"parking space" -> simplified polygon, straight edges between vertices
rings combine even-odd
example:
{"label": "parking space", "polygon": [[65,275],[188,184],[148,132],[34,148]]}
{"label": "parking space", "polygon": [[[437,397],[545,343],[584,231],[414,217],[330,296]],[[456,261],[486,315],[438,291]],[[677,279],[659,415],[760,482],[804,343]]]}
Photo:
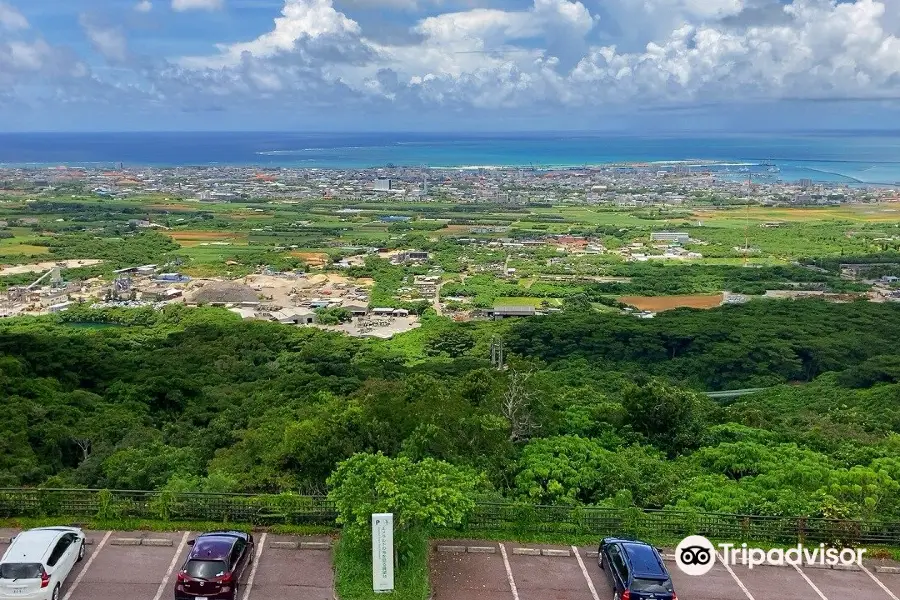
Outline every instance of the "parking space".
{"label": "parking space", "polygon": [[[434,542],[431,563],[433,600],[610,600],[614,593],[597,563],[596,547],[579,548],[577,555],[567,547],[529,544],[482,542],[474,539]],[[693,577],[683,573],[667,558],[667,565],[680,600],[825,600],[900,600],[900,568],[894,573],[876,571],[877,563],[869,564],[866,570],[850,570],[806,568],[799,572],[791,566],[758,566],[751,569],[743,564],[727,568],[719,562],[706,575]],[[505,549],[509,570],[504,563],[501,549]]]}
{"label": "parking space", "polygon": [[[668,568],[676,591],[681,599],[693,600],[747,600],[746,594],[725,567],[717,563],[710,572],[700,577],[695,577],[684,574],[672,563],[668,563]],[[763,597],[753,597],[757,600],[763,600]],[[784,597],[778,595],[779,599]]]}
{"label": "parking space", "polygon": [[[518,590],[519,600],[593,600],[588,584],[577,560],[570,548],[558,546],[509,544],[512,551],[509,556],[511,571]],[[531,554],[518,554],[523,550],[541,550],[542,554],[538,556]],[[545,551],[552,551],[555,555],[547,556]]]}
{"label": "parking space", "polygon": [[[760,600],[767,598],[787,597],[797,600],[822,600],[813,589],[793,567],[757,566],[752,569],[743,565],[736,565],[731,568],[737,577],[755,599]],[[672,571],[679,571],[676,567]]]}
{"label": "parking space", "polygon": [[[86,554],[84,560],[78,563],[66,581],[62,590],[62,600],[170,600],[173,596],[178,570],[186,558],[190,548],[187,543],[197,533],[104,532],[86,531]],[[331,541],[328,537],[274,536],[263,533],[255,535],[257,546],[253,560],[239,582],[238,600],[334,600]],[[18,532],[14,530],[0,530],[0,542],[7,542]]]}
{"label": "parking space", "polygon": [[[177,548],[185,535],[177,533],[116,532],[110,535],[102,547],[98,544],[90,561],[86,559],[83,577],[69,580],[71,595],[67,594],[68,600],[118,600],[125,597],[131,600],[160,600],[160,586],[168,579]],[[157,540],[148,545],[141,543],[148,539]]]}
{"label": "parking space", "polygon": [[332,556],[329,539],[324,537],[306,537],[260,534],[257,540],[257,555],[247,581],[244,585],[242,600],[330,600],[334,598],[333,583]]}
{"label": "parking space", "polygon": [[889,594],[882,589],[867,574],[860,571],[844,571],[828,569],[817,569],[803,568],[804,572],[811,582],[830,600],[891,600]]}
{"label": "parking space", "polygon": [[[456,540],[448,543],[434,542],[430,563],[433,594],[433,600],[509,600],[513,598],[503,559],[497,544],[490,542],[471,542]],[[467,546],[488,547],[495,549],[493,553],[466,553]],[[458,552],[461,547],[464,552]]]}
{"label": "parking space", "polygon": [[900,597],[900,573],[889,573],[870,571],[888,590],[896,596]]}

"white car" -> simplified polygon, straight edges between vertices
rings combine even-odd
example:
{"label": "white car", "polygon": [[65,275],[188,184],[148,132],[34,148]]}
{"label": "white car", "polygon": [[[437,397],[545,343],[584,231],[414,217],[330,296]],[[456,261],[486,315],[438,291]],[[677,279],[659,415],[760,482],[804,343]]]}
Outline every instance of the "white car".
{"label": "white car", "polygon": [[83,559],[85,552],[85,537],[82,529],[70,527],[44,527],[25,531],[14,537],[9,547],[0,560],[0,599],[13,598],[20,600],[59,600],[61,596],[61,587],[77,562]]}

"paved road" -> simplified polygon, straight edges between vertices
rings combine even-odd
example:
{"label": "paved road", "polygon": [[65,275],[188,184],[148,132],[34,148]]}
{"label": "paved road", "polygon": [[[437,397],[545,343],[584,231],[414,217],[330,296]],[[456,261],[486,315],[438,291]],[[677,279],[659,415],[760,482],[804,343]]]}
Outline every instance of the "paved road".
{"label": "paved road", "polygon": [[[176,574],[187,554],[189,547],[186,542],[195,535],[190,532],[167,533],[87,531],[86,558],[78,564],[65,583],[63,590],[63,600],[169,600],[173,598]],[[333,600],[333,575],[330,549],[308,549],[300,547],[302,542],[320,544],[327,542],[327,538],[255,534],[257,546],[253,565],[240,583],[240,600]],[[0,538],[15,535],[15,530],[0,530]]]}
{"label": "paved road", "polygon": [[[596,549],[530,544],[483,542],[472,540],[433,543],[431,560],[433,600],[612,600],[613,593],[597,563]],[[868,564],[865,570],[855,571],[764,566],[751,569],[739,565],[728,570],[719,562],[710,573],[699,577],[686,576],[671,563],[670,570],[679,600],[853,600],[900,600],[900,574],[876,573],[875,566],[881,562]]]}

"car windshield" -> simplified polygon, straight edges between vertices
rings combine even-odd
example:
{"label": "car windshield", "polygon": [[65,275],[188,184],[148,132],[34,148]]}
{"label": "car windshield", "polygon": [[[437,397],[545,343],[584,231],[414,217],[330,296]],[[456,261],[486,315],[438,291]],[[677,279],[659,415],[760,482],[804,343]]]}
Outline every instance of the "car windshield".
{"label": "car windshield", "polygon": [[0,579],[12,580],[21,579],[40,579],[42,572],[42,566],[38,563],[9,563],[7,564],[0,564]]}
{"label": "car windshield", "polygon": [[225,572],[227,568],[224,561],[214,560],[192,560],[187,563],[185,570],[190,577],[198,579],[213,579],[217,577],[221,577]]}
{"label": "car windshield", "polygon": [[645,579],[639,578],[635,578],[632,583],[631,587],[632,591],[638,592],[661,593],[669,593],[673,592],[673,588],[671,580]]}

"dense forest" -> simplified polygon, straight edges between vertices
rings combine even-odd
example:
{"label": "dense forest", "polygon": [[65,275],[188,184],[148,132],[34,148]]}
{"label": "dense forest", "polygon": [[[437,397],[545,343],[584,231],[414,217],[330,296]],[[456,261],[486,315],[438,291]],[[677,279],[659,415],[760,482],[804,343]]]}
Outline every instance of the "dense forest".
{"label": "dense forest", "polygon": [[[863,302],[839,304],[808,300],[792,302],[758,301],[706,311],[680,309],[646,320],[570,307],[558,314],[518,321],[456,324],[426,313],[422,328],[389,342],[355,339],[313,329],[243,321],[225,310],[171,306],[161,311],[73,309],[59,316],[8,320],[0,324],[0,486],[96,487],[217,491],[323,491],[337,463],[361,451],[417,460],[432,457],[484,472],[481,494],[538,503],[601,504],[628,499],[640,507],[690,506],[705,510],[759,514],[900,519],[900,359],[895,350],[900,334],[900,307]],[[703,391],[768,386],[765,391],[728,401],[710,399]],[[505,370],[490,365],[490,342],[501,337],[508,351]]]}

